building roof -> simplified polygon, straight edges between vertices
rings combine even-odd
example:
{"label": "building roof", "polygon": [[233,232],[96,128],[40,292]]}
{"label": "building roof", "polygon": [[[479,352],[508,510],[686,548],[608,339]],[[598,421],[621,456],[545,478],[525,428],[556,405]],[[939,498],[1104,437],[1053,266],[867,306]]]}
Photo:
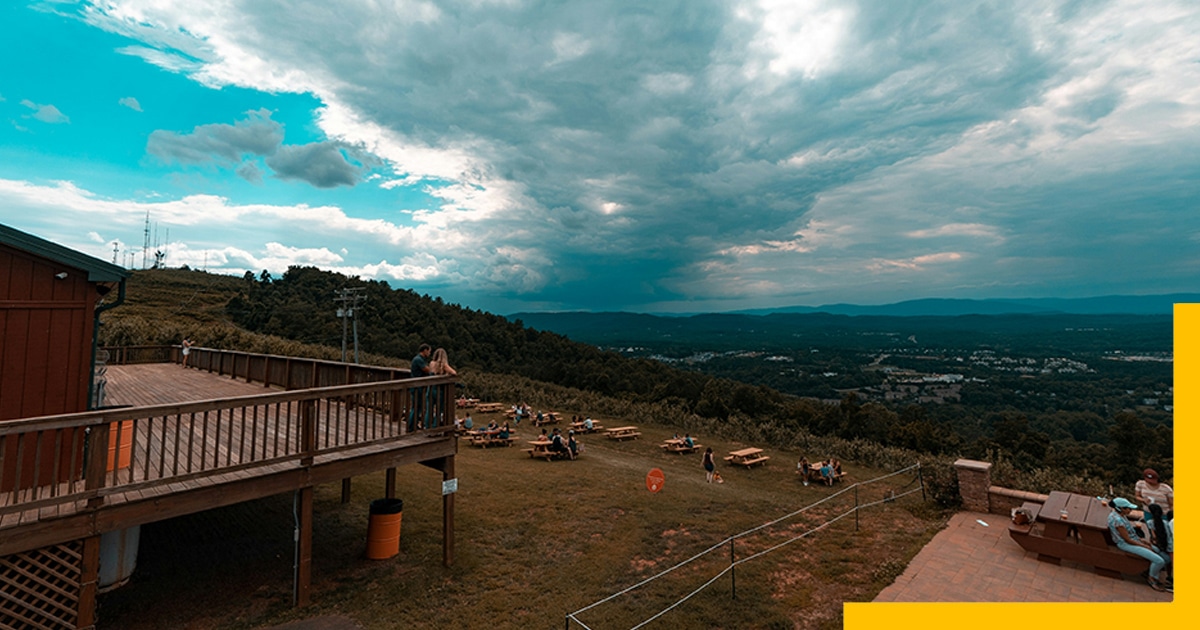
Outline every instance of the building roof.
{"label": "building roof", "polygon": [[87,273],[87,279],[91,282],[117,282],[130,277],[131,272],[119,266],[4,225],[0,223],[0,243]]}

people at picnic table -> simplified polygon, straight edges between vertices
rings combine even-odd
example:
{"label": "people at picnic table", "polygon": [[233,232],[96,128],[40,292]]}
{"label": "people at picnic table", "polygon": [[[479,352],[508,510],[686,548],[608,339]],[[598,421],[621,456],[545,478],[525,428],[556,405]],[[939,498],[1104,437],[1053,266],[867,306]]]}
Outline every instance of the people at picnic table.
{"label": "people at picnic table", "polygon": [[683,440],[684,444],[689,448],[695,448],[695,441],[691,438],[689,434],[685,433]]}
{"label": "people at picnic table", "polygon": [[1116,497],[1110,503],[1111,511],[1107,517],[1108,528],[1117,547],[1123,551],[1140,557],[1149,561],[1150,565],[1146,580],[1155,591],[1173,591],[1173,584],[1164,579],[1161,573],[1170,560],[1167,556],[1156,551],[1150,543],[1139,538],[1129,518],[1131,511],[1138,506],[1123,497]]}
{"label": "people at picnic table", "polygon": [[499,425],[493,420],[486,426],[485,431],[490,432],[494,432],[499,429]]}
{"label": "people at picnic table", "polygon": [[471,430],[473,427],[473,421],[469,412],[462,421],[462,428],[466,430]]}
{"label": "people at picnic table", "polygon": [[550,441],[550,437],[548,434],[547,429],[543,428],[540,435],[539,434],[538,440],[545,441]]}
{"label": "people at picnic table", "polygon": [[1173,582],[1173,519],[1166,519],[1162,507],[1157,504],[1151,504],[1149,510],[1152,515],[1152,520],[1148,521],[1151,525],[1151,539],[1154,549],[1168,559],[1167,570],[1167,583]]}
{"label": "people at picnic table", "polygon": [[511,431],[509,424],[507,422],[499,428],[497,437],[502,440],[508,439],[510,435]]}
{"label": "people at picnic table", "polygon": [[551,443],[549,448],[551,452],[555,453],[574,459],[574,458],[569,448],[565,442],[559,429],[555,427],[550,439]]}
{"label": "people at picnic table", "polygon": [[584,426],[585,430],[589,432],[593,430],[593,422],[590,416],[585,418],[584,422]]}
{"label": "people at picnic table", "polygon": [[819,472],[821,479],[825,484],[830,486],[833,484],[834,474],[832,464],[829,460],[823,460],[820,465]]}
{"label": "people at picnic table", "polygon": [[806,457],[802,457],[797,465],[797,469],[805,486],[809,486],[809,480],[811,472],[811,466]]}
{"label": "people at picnic table", "polygon": [[1173,520],[1173,490],[1171,486],[1161,482],[1159,475],[1154,469],[1148,468],[1143,471],[1143,477],[1135,484],[1134,497],[1137,504],[1141,506],[1143,513],[1143,518],[1148,528],[1153,529],[1152,516],[1149,509],[1152,505],[1160,506],[1166,520]]}
{"label": "people at picnic table", "polygon": [[568,451],[572,460],[577,458],[579,450],[579,444],[575,437],[575,433],[573,430],[569,430],[567,444]]}

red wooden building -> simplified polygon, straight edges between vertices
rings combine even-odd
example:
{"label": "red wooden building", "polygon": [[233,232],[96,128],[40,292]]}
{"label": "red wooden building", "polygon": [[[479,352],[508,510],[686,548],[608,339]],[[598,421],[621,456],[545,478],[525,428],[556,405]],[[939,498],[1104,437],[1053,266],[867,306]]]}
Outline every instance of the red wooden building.
{"label": "red wooden building", "polygon": [[[85,411],[91,407],[96,325],[101,312],[121,302],[129,272],[120,267],[0,224],[0,422],[13,419]],[[3,452],[5,492],[17,484],[23,487],[60,480],[67,470],[53,471],[55,460],[60,468],[71,465],[72,457],[54,457],[54,442],[42,441],[44,453],[18,453],[19,441],[8,439]],[[66,450],[81,442],[65,434],[58,447]],[[22,463],[20,475],[15,474],[18,460]]]}

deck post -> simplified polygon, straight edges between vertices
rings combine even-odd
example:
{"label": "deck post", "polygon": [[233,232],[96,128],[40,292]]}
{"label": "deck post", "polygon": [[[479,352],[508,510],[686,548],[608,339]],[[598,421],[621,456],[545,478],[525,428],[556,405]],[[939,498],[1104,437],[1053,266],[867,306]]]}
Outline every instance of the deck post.
{"label": "deck post", "polygon": [[311,600],[311,566],[313,531],[313,502],[314,492],[313,487],[309,486],[300,489],[299,522],[300,527],[298,545],[298,560],[296,578],[296,598],[297,606],[307,606]]}
{"label": "deck post", "polygon": [[[455,493],[443,493],[443,565],[448,568],[453,565],[454,553],[454,501]],[[442,459],[443,482],[455,479],[455,455],[450,455]]]}
{"label": "deck post", "polygon": [[[86,458],[85,483],[85,489],[89,491],[98,490],[105,487],[107,474],[108,445],[110,437],[110,424],[102,423],[90,426],[89,431]],[[95,508],[104,504],[104,496],[95,496],[88,499],[87,507]]]}
{"label": "deck post", "polygon": [[385,480],[385,497],[391,499],[396,497],[396,473],[397,469],[394,467],[386,469]]}
{"label": "deck post", "polygon": [[96,623],[96,600],[98,585],[98,573],[100,554],[100,535],[83,538],[83,551],[81,559],[80,589],[78,603],[76,628],[83,630],[94,628]]}
{"label": "deck post", "polygon": [[350,502],[351,494],[351,478],[347,477],[342,479],[341,503],[345,504]]}
{"label": "deck post", "polygon": [[312,465],[316,448],[316,401],[306,400],[300,402],[301,430],[301,450],[303,454],[300,461],[301,465],[307,467]]}

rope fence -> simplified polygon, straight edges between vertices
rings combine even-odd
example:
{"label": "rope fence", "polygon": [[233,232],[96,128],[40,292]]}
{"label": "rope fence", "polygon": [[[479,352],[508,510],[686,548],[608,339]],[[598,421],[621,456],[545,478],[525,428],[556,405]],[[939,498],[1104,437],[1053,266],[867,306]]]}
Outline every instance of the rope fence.
{"label": "rope fence", "polygon": [[[570,630],[573,622],[583,629],[592,630],[591,626],[579,619],[579,615],[615,600],[654,582],[728,545],[730,552],[729,564],[689,593],[631,628],[635,630],[642,628],[682,605],[728,574],[731,578],[731,596],[736,599],[735,570],[737,566],[755,560],[813,534],[853,514],[857,531],[859,511],[895,501],[919,492],[924,496],[925,491],[919,462],[911,466],[868,480],[856,483],[822,499],[771,521],[733,535],[656,574],[611,595],[565,615],[565,627]],[[854,506],[795,536],[742,558],[734,558],[734,546],[735,542],[789,520],[835,500],[852,492],[854,496]],[[864,502],[859,502],[859,489],[916,471],[916,475],[902,489],[916,483],[916,487],[897,493],[895,488],[881,498]]]}

